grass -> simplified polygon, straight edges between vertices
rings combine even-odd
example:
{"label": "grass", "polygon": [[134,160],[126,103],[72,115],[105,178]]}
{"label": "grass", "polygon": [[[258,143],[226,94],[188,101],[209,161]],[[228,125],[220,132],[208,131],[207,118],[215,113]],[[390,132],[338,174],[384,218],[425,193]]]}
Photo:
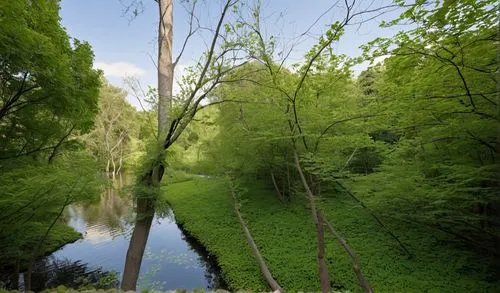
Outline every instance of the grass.
{"label": "grass", "polygon": [[[396,242],[379,227],[366,211],[350,200],[328,195],[319,203],[327,217],[358,254],[361,261],[362,270],[376,292],[500,292],[500,284],[486,282],[479,262],[471,254],[447,244],[449,236],[400,223],[390,223],[390,227],[408,246],[415,255],[411,259],[402,254]],[[310,212],[304,199],[298,195],[288,204],[284,205],[278,201],[273,191],[261,183],[241,184],[248,190],[243,196],[241,212],[273,275],[281,286],[289,291],[319,291],[316,260],[316,242]],[[193,235],[199,239],[218,260],[224,277],[231,288],[258,291],[268,290],[259,269],[249,249],[234,213],[228,185],[220,179],[195,179],[163,187],[163,195],[173,208],[178,222]],[[351,267],[350,260],[342,248],[330,235],[326,233],[328,262],[333,289],[360,292]]]}

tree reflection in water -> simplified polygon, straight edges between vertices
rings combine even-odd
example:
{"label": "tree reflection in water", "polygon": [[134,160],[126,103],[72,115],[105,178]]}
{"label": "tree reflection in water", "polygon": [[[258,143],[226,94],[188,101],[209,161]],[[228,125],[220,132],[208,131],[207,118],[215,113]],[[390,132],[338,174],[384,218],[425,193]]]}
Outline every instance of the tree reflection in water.
{"label": "tree reflection in water", "polygon": [[[82,205],[75,205],[69,206],[65,213],[64,217],[71,227],[75,227],[80,231],[84,230],[88,233],[113,238],[126,232],[133,223],[129,216],[132,205],[132,201],[127,193],[133,180],[132,176],[120,175],[110,183],[110,184],[101,195],[98,201]],[[85,227],[78,227],[83,223]]]}
{"label": "tree reflection in water", "polygon": [[[180,288],[191,290],[196,288],[215,289],[226,287],[220,279],[220,271],[215,261],[198,242],[175,223],[175,217],[169,206],[159,200],[155,203],[154,210],[144,201],[135,203],[131,196],[132,188],[119,189],[121,185],[115,178],[113,188],[107,189],[98,202],[87,205],[74,205],[69,207],[65,218],[68,224],[83,234],[83,239],[70,244],[35,264],[33,286],[35,290],[62,285],[69,287],[79,287],[91,284],[101,286],[112,283],[112,287],[119,286],[116,276],[109,271],[117,272],[129,288],[148,289],[158,289],[164,287],[165,290]],[[2,280],[7,287],[12,278],[6,275]],[[23,278],[21,273],[21,284]]]}
{"label": "tree reflection in water", "polygon": [[125,263],[121,288],[125,292],[130,290],[135,291],[142,261],[149,234],[154,216],[154,203],[151,199],[143,198],[138,198],[136,210],[137,212],[135,226],[130,241]]}
{"label": "tree reflection in water", "polygon": [[[47,288],[54,288],[61,285],[73,288],[91,287],[97,289],[103,289],[118,288],[119,284],[119,280],[117,278],[118,274],[114,272],[105,271],[101,268],[93,268],[80,261],[72,261],[68,259],[58,259],[52,256],[51,257],[47,257],[36,263],[32,275],[31,290],[36,292],[41,291]],[[21,291],[24,290],[23,282],[21,282]]]}

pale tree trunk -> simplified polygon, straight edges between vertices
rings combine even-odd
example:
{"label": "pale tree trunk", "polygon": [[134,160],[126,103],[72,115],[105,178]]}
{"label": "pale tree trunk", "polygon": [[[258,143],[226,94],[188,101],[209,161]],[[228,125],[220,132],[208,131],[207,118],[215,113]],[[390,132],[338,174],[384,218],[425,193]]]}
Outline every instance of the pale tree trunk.
{"label": "pale tree trunk", "polygon": [[120,151],[119,166],[117,172],[118,175],[121,171],[123,162],[123,148],[120,144]]}
{"label": "pale tree trunk", "polygon": [[109,176],[110,161],[108,157],[107,162],[106,171],[106,175]]}
{"label": "pale tree trunk", "polygon": [[[172,98],[173,78],[174,68],[172,58],[173,26],[173,0],[158,0],[159,10],[158,49],[157,75],[158,81],[158,143],[162,149],[166,136],[168,117],[172,104]],[[152,222],[154,213],[154,200],[147,198],[137,198],[137,218],[134,230],[128,248],[121,287],[122,291],[127,291],[131,290],[135,291],[144,252]],[[148,171],[142,183],[152,186],[159,186],[165,168],[162,163],[159,159],[154,165],[152,169]]]}
{"label": "pale tree trunk", "polygon": [[111,156],[113,168],[113,178],[115,178],[116,170],[116,166],[115,161],[113,156]]}
{"label": "pale tree trunk", "polygon": [[166,135],[167,121],[172,102],[173,79],[174,67],[172,59],[173,26],[173,0],[159,0],[159,12],[160,14],[158,42],[158,73],[158,134],[159,141],[163,141]]}

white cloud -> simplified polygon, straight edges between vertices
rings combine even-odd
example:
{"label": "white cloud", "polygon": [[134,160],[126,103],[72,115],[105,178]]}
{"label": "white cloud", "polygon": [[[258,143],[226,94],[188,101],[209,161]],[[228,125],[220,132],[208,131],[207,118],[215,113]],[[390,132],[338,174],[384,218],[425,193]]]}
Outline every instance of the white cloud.
{"label": "white cloud", "polygon": [[133,76],[140,77],[145,75],[146,71],[139,67],[133,64],[125,62],[116,62],[112,63],[100,62],[96,62],[94,66],[96,68],[103,70],[105,75],[108,77],[121,77],[121,78],[129,76]]}

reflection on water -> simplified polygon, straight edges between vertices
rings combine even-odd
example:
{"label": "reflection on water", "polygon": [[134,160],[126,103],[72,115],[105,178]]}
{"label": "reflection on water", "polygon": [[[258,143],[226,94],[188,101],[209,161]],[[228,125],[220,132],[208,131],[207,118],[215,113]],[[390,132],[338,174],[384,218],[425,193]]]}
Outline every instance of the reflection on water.
{"label": "reflection on water", "polygon": [[86,264],[81,262],[80,260],[74,261],[67,259],[60,259],[50,256],[40,261],[35,265],[32,277],[31,289],[34,291],[40,291],[46,288],[53,288],[62,285],[73,288],[80,288],[88,286],[92,286],[92,288],[101,289],[118,288],[118,281],[116,273],[103,271],[101,268],[91,268]]}
{"label": "reflection on water", "polygon": [[[65,218],[70,225],[83,234],[83,239],[68,245],[37,263],[32,283],[42,287],[32,288],[38,290],[44,286],[54,287],[61,284],[73,287],[82,285],[71,280],[75,275],[86,276],[92,282],[103,276],[109,277],[109,272],[116,272],[118,281],[123,274],[126,256],[135,221],[135,214],[132,200],[125,194],[120,195],[117,188],[110,188],[102,194],[98,203],[81,206],[71,206],[65,214]],[[218,268],[214,260],[209,257],[205,249],[191,237],[184,234],[180,227],[176,224],[172,211],[154,216],[142,261],[137,290],[150,289],[163,290],[182,289],[191,290],[199,288],[211,289],[226,288],[220,277]],[[111,282],[113,287],[119,286]]]}

